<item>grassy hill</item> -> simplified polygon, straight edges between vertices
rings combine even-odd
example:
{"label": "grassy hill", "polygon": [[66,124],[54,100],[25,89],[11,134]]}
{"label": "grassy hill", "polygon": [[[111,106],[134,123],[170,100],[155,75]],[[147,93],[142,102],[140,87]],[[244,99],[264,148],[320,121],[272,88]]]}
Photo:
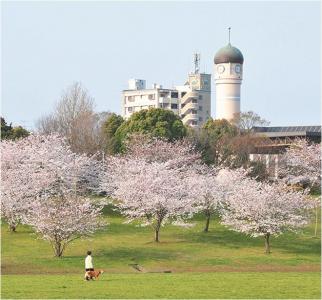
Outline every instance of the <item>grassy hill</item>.
{"label": "grassy hill", "polygon": [[[167,226],[161,229],[160,243],[153,242],[153,231],[148,227],[140,227],[133,224],[124,224],[124,219],[108,209],[106,212],[109,225],[90,239],[78,240],[69,245],[63,258],[54,258],[49,243],[37,238],[28,226],[19,226],[16,233],[7,232],[6,224],[2,224],[2,298],[45,298],[51,296],[58,298],[151,298],[155,297],[180,298],[275,298],[320,298],[320,259],[321,247],[320,230],[317,237],[313,237],[314,225],[305,228],[301,234],[288,233],[271,239],[272,252],[269,256],[264,253],[264,238],[253,238],[228,230],[213,219],[209,233],[202,232],[204,222],[200,216],[194,219],[195,226],[189,229],[172,226]],[[103,269],[108,274],[103,274],[101,282],[88,283],[82,281],[85,254],[88,249],[93,250],[94,266],[99,269]],[[87,284],[95,284],[93,294],[86,294],[88,288]],[[137,271],[132,265],[138,265],[141,271]],[[170,270],[171,274],[161,273]],[[129,289],[129,284],[134,287]]]}

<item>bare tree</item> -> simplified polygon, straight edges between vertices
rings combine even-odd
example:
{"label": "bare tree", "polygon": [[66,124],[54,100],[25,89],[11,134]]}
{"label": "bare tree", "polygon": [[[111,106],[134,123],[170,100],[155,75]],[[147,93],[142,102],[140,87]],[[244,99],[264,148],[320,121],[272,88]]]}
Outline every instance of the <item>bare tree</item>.
{"label": "bare tree", "polygon": [[235,114],[233,119],[232,122],[241,132],[246,132],[246,133],[250,132],[253,127],[256,126],[267,126],[271,123],[270,122],[260,117],[259,115],[252,111],[246,111],[248,112],[243,112]]}
{"label": "bare tree", "polygon": [[94,111],[94,99],[89,94],[87,90],[83,87],[81,83],[76,82],[64,91],[61,98],[55,106],[53,113],[43,117],[38,120],[37,125],[38,131],[43,134],[58,133],[64,137],[66,137],[73,151],[80,153],[89,153],[91,154],[102,148],[102,138],[102,124],[108,117],[109,113],[104,113],[96,114]]}

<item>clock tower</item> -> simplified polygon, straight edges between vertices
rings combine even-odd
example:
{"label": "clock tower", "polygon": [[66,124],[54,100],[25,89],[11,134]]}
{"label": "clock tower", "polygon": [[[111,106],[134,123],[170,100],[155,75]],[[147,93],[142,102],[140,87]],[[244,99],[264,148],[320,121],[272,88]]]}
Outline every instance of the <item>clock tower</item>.
{"label": "clock tower", "polygon": [[215,75],[215,82],[216,90],[215,88],[216,102],[216,119],[223,119],[232,120],[235,114],[240,112],[240,94],[241,86],[243,75],[243,64],[244,60],[243,56],[241,52],[238,48],[232,46],[229,37],[229,41],[228,45],[220,49],[216,54],[214,59]]}

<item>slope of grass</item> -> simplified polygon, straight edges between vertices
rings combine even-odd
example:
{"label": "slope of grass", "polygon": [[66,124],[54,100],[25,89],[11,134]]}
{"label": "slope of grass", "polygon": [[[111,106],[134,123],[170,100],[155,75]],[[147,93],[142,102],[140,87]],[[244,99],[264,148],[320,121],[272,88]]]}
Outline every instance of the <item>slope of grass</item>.
{"label": "slope of grass", "polygon": [[37,275],[3,275],[3,280],[2,298],[34,298],[54,298],[58,299],[71,298],[89,298],[93,299],[106,298],[122,299],[127,298],[178,298],[193,299],[219,298],[240,299],[244,298],[267,299],[320,299],[320,278],[319,273],[272,273],[268,272],[264,273],[253,272],[249,273],[221,272],[223,273],[191,273],[169,274],[103,274],[100,280],[93,282],[84,282],[80,275],[49,275],[45,276]]}
{"label": "slope of grass", "polygon": [[[2,298],[9,298],[220,298],[319,298],[320,288],[320,257],[321,249],[320,228],[317,237],[313,236],[314,224],[306,228],[299,234],[288,233],[271,239],[272,253],[265,255],[263,238],[253,238],[228,230],[213,219],[209,233],[202,232],[204,221],[200,215],[193,220],[195,226],[189,229],[172,226],[162,227],[160,244],[153,242],[153,231],[148,227],[140,227],[130,224],[124,224],[124,218],[107,209],[106,213],[109,224],[106,229],[97,233],[89,239],[78,240],[69,245],[63,258],[55,258],[48,242],[37,238],[28,226],[19,226],[16,233],[8,232],[6,224],[2,224]],[[106,270],[101,282],[82,282],[85,255],[89,248],[93,251],[94,267]],[[143,272],[136,271],[132,264],[139,264]],[[161,273],[170,270],[172,274]]]}
{"label": "slope of grass", "polygon": [[263,238],[253,238],[228,230],[213,219],[209,233],[202,232],[204,222],[200,217],[195,220],[196,225],[190,229],[171,226],[162,227],[160,244],[153,242],[153,233],[149,227],[137,227],[131,224],[123,224],[124,220],[120,216],[114,215],[108,218],[109,224],[104,231],[99,232],[91,238],[78,240],[69,245],[63,258],[59,259],[53,257],[52,250],[48,242],[37,238],[30,228],[26,226],[19,226],[16,233],[9,233],[5,225],[2,226],[2,274],[40,273],[55,274],[63,272],[78,273],[82,271],[84,258],[87,250],[91,249],[93,253],[95,266],[105,269],[109,272],[136,272],[129,264],[140,264],[148,271],[161,271],[167,269],[180,272],[189,271],[199,272],[206,271],[319,271],[321,247],[320,230],[317,237],[313,237],[314,227],[312,225],[299,234],[288,233],[271,239],[272,252],[269,256],[264,253],[264,243]]}

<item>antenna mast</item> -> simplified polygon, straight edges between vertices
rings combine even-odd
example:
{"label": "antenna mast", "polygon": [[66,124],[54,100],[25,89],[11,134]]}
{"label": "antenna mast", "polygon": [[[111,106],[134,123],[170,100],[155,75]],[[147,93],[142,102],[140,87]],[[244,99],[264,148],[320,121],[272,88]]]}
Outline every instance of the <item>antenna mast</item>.
{"label": "antenna mast", "polygon": [[229,43],[230,45],[230,37],[231,31],[231,27],[228,28],[228,33]]}
{"label": "antenna mast", "polygon": [[200,53],[194,53],[194,73],[197,74],[199,73],[200,67]]}

